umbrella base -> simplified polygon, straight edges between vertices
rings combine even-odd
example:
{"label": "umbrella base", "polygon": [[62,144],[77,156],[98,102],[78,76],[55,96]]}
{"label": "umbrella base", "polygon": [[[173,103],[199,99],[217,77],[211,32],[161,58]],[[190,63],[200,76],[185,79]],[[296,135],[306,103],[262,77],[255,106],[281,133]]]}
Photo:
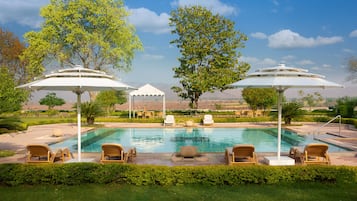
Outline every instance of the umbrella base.
{"label": "umbrella base", "polygon": [[264,157],[264,163],[265,163],[272,166],[286,166],[295,165],[295,160],[289,157],[285,156],[280,156],[280,158],[279,158],[276,156],[271,156],[267,157]]}
{"label": "umbrella base", "polygon": [[86,162],[95,162],[95,158],[82,158],[81,161],[78,161],[78,159],[71,159],[64,162],[66,163],[71,163]]}

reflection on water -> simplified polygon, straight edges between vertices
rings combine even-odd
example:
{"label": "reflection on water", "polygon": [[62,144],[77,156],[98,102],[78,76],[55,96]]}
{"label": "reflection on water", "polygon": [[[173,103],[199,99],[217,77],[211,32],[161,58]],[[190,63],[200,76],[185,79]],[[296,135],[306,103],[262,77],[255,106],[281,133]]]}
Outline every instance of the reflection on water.
{"label": "reflection on water", "polygon": [[[83,135],[82,140],[82,152],[101,152],[101,144],[106,143],[119,143],[126,147],[135,147],[139,153],[153,153],[174,152],[178,151],[181,146],[190,145],[197,146],[200,152],[223,152],[225,148],[234,146],[236,144],[253,144],[258,152],[276,152],[277,148],[277,128],[271,128],[258,129],[254,128],[120,128],[116,129],[110,128],[102,128],[89,132]],[[310,138],[304,138],[292,132],[283,130],[282,135],[281,151],[288,152],[291,146],[302,146],[314,141]],[[52,148],[64,147],[68,147],[74,152],[77,148],[77,138],[73,138],[57,144],[51,145]],[[330,151],[334,151],[335,148],[331,144]]]}

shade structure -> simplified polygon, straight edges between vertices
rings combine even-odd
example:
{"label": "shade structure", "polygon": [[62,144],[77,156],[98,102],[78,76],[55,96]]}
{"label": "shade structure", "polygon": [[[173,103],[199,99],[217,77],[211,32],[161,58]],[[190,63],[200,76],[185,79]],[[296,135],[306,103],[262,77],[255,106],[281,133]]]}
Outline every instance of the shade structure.
{"label": "shade structure", "polygon": [[80,109],[81,101],[81,94],[86,91],[93,91],[116,90],[130,90],[135,88],[114,79],[114,77],[109,75],[102,71],[94,70],[82,67],[82,66],[77,65],[73,68],[62,69],[44,76],[43,78],[37,80],[17,87],[18,88],[27,88],[35,90],[42,90],[65,91],[70,91],[74,92],[77,96],[77,121],[78,151],[78,161],[81,161],[81,107]]}
{"label": "shade structure", "polygon": [[166,109],[165,97],[165,93],[149,84],[145,84],[137,89],[138,90],[131,91],[129,94],[129,118],[131,118],[132,114],[132,103],[134,99],[135,96],[162,96],[163,108],[163,117],[165,117]]}
{"label": "shade structure", "polygon": [[279,161],[281,153],[281,127],[282,99],[284,91],[289,88],[341,88],[344,86],[324,79],[324,76],[316,74],[309,73],[308,70],[303,69],[299,68],[289,67],[285,66],[285,64],[281,64],[275,67],[260,69],[253,73],[246,75],[248,76],[244,79],[234,83],[230,85],[237,88],[275,88],[278,93],[278,140],[277,157]]}

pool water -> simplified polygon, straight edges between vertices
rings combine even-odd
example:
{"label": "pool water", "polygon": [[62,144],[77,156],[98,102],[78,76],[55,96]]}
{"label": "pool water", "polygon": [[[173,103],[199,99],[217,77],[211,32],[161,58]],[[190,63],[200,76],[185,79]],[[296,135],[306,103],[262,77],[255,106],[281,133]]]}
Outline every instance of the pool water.
{"label": "pool water", "polygon": [[[234,146],[236,144],[253,144],[257,152],[277,152],[277,128],[213,128],[100,128],[86,133],[82,135],[82,152],[101,152],[101,144],[106,143],[117,143],[121,144],[125,147],[135,147],[139,153],[157,153],[174,152],[178,151],[181,146],[190,145],[197,146],[200,152],[224,152],[225,148]],[[283,130],[282,135],[281,152],[288,152],[291,146],[303,146],[312,142],[319,142],[313,140],[311,136],[302,137],[290,131]],[[51,148],[68,147],[72,151],[77,151],[77,137],[76,137],[51,145]],[[345,151],[343,149],[329,144],[329,152]]]}

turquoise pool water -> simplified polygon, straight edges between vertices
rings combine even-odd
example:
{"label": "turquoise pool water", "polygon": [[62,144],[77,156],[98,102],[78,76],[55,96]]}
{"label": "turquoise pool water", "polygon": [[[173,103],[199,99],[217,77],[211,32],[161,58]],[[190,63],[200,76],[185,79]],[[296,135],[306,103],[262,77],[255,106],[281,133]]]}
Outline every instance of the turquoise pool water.
{"label": "turquoise pool water", "polygon": [[[252,144],[256,147],[256,152],[277,152],[277,128],[264,128],[260,129],[252,128],[100,128],[86,133],[82,135],[82,152],[101,152],[101,144],[106,143],[119,143],[126,147],[135,147],[139,153],[157,153],[174,152],[178,151],[181,146],[188,145],[193,145],[198,147],[199,151],[204,152],[223,152],[226,147],[230,147],[236,144]],[[290,131],[282,130],[282,137],[281,152],[288,152],[291,146],[303,146],[314,141],[311,136],[302,137]],[[77,136],[65,141],[51,145],[51,148],[68,147],[73,151],[77,151]],[[346,150],[332,145],[329,145],[329,152],[345,151]]]}

